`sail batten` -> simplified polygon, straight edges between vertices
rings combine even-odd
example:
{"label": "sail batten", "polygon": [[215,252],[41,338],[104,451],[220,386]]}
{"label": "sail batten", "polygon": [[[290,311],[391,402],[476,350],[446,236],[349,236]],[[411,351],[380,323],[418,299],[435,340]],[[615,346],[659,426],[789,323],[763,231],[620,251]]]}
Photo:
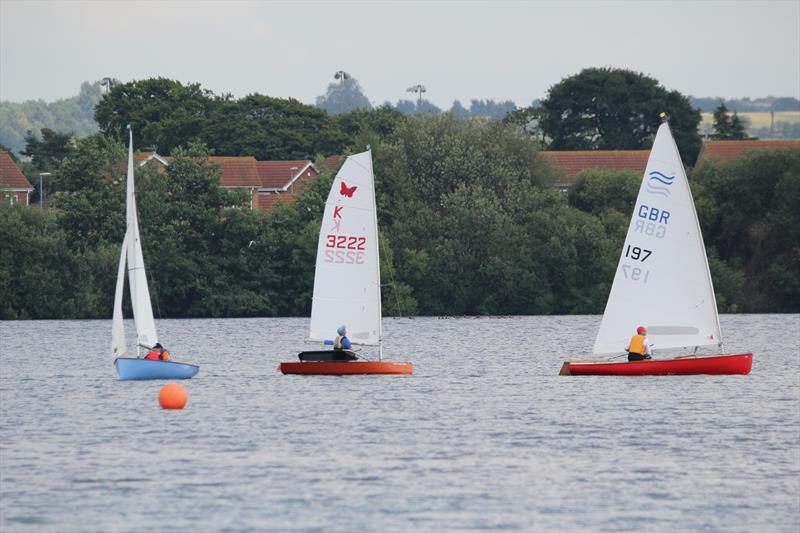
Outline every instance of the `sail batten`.
{"label": "sail batten", "polygon": [[349,156],[337,174],[327,199],[318,242],[309,336],[311,340],[321,341],[332,337],[340,325],[346,325],[352,341],[365,345],[379,345],[381,336],[381,302],[377,221],[371,151]]}
{"label": "sail batten", "polygon": [[593,350],[594,355],[622,352],[639,324],[648,326],[648,337],[657,349],[718,345],[722,342],[715,297],[699,223],[686,174],[668,124],[664,123],[659,127],[643,178],[605,311]]}

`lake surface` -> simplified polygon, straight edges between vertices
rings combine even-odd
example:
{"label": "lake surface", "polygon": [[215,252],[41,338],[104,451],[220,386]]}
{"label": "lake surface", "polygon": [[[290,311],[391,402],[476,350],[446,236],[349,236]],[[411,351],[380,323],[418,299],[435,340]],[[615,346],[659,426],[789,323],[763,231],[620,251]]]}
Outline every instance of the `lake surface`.
{"label": "lake surface", "polygon": [[800,315],[728,315],[721,318],[728,353],[755,352],[753,370],[749,376],[625,377],[558,377],[563,358],[588,353],[599,325],[600,316],[385,319],[385,359],[414,362],[414,376],[282,376],[275,367],[305,348],[308,319],[157,320],[161,337],[175,359],[202,364],[198,376],[182,383],[190,395],[183,411],[163,411],[156,400],[163,382],[119,382],[109,355],[111,321],[0,322],[0,528],[3,532],[138,531],[430,531],[496,529],[539,531],[797,531],[800,527]]}

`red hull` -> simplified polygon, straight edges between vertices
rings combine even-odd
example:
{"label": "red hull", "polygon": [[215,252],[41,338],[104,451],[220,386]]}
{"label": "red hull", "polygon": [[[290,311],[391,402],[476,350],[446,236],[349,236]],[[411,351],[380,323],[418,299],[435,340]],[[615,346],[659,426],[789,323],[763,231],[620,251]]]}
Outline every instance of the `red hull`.
{"label": "red hull", "polygon": [[412,363],[402,363],[379,361],[354,361],[350,362],[281,362],[278,369],[284,374],[325,375],[359,375],[366,374],[397,375],[412,374]]}
{"label": "red hull", "polygon": [[736,374],[749,374],[752,366],[752,353],[734,355],[692,356],[684,356],[662,360],[650,360],[629,362],[625,361],[566,361],[562,367],[560,375],[609,375],[632,376],[657,375]]}

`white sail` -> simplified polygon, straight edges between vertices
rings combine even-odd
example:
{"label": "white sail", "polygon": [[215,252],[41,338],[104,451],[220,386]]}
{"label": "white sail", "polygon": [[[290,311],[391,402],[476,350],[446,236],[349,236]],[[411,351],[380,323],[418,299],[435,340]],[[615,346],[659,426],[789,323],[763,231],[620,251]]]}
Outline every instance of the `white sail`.
{"label": "white sail", "polygon": [[138,224],[138,218],[135,197],[133,152],[132,143],[132,131],[130,134],[129,153],[127,175],[126,216],[127,227],[126,231],[128,276],[134,317],[137,333],[137,344],[151,348],[158,340],[153,316],[146,275]]}
{"label": "white sail", "polygon": [[678,151],[666,121],[659,128],[648,161],[605,311],[593,350],[596,355],[622,352],[639,325],[648,326],[648,337],[656,349],[716,345],[722,342],[715,297],[702,237],[690,189]]}
{"label": "white sail", "polygon": [[371,151],[349,156],[335,178],[327,200],[319,236],[310,327],[310,339],[321,340],[333,338],[339,325],[346,325],[349,339],[355,343],[367,345],[379,345],[381,338],[381,299],[376,205]]}
{"label": "white sail", "polygon": [[127,231],[121,248],[115,294],[112,325],[112,355],[114,358],[123,357],[127,350],[125,333],[123,321],[122,301],[123,297],[127,246],[128,236]]}

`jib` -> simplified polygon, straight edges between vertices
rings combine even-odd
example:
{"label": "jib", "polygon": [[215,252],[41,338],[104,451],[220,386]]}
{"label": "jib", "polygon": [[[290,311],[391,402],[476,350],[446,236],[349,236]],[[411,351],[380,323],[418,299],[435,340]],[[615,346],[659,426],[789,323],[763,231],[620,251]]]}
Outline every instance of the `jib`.
{"label": "jib", "polygon": [[638,212],[638,216],[645,219],[656,222],[666,225],[670,216],[669,212],[665,210],[659,210],[658,208],[652,207],[642,204],[639,208]]}

